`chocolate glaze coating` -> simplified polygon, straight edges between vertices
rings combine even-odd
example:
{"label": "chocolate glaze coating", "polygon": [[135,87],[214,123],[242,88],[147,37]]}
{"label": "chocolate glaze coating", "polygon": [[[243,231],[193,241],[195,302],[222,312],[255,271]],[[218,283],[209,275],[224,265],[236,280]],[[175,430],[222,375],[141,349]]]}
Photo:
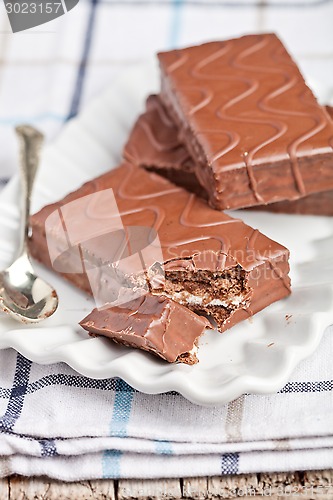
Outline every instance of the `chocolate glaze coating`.
{"label": "chocolate glaze coating", "polygon": [[333,189],[333,125],[326,110],[318,104],[295,64],[278,38],[273,34],[247,36],[223,42],[215,42],[159,54],[162,82],[161,98],[180,131],[181,137],[194,161],[196,176],[209,195],[210,204],[217,209],[239,208],[301,198],[311,193]]}
{"label": "chocolate glaze coating", "polygon": [[[71,202],[89,194],[112,188],[124,226],[143,226],[153,228],[157,231],[163,254],[163,266],[165,273],[178,272],[182,271],[193,274],[193,279],[203,271],[211,272],[213,280],[215,274],[239,269],[246,274],[246,286],[249,291],[245,304],[232,311],[221,327],[221,331],[290,293],[288,250],[242,222],[209,207],[207,203],[161,177],[130,164],[124,164],[119,167],[85,184],[79,189],[58,202],[45,207],[32,217],[32,236],[30,240],[31,255],[52,268],[45,233],[45,222],[48,216]],[[92,240],[86,248],[85,258],[87,262],[110,263],[110,249],[99,240]],[[87,224],[91,218],[101,220],[108,217],[108,207],[91,203],[83,215],[72,211],[71,216],[74,221],[84,216]],[[90,292],[89,282],[85,272],[76,274],[64,273],[64,277],[85,291]]]}
{"label": "chocolate glaze coating", "polygon": [[159,97],[155,95],[152,95],[147,98],[146,105],[146,111],[139,116],[131,131],[127,142],[124,148],[123,153],[124,158],[135,165],[141,166],[151,171],[159,173],[178,185],[207,200],[207,194],[205,190],[198,181],[194,171],[194,162],[183,143],[180,141],[177,127],[168,114]]}
{"label": "chocolate glaze coating", "polygon": [[194,163],[184,144],[180,141],[177,127],[171,118],[157,95],[150,95],[146,101],[146,111],[139,116],[131,131],[123,152],[125,159],[135,164],[149,168],[175,169],[193,172],[194,168]]}
{"label": "chocolate glaze coating", "polygon": [[319,215],[333,216],[333,190],[326,191],[312,194],[300,199],[288,202],[289,201],[284,201],[273,203],[266,205],[259,205],[255,207],[247,209],[254,210],[267,211],[277,213],[305,215]]}
{"label": "chocolate glaze coating", "polygon": [[106,336],[118,343],[145,350],[157,355],[169,362],[180,362],[188,364],[197,364],[196,352],[198,339],[210,324],[204,317],[197,315],[185,307],[163,296],[156,296],[149,293],[126,304],[94,310],[80,322],[81,326],[92,334]]}
{"label": "chocolate glaze coating", "polygon": [[[130,135],[123,152],[125,158],[132,163],[156,172],[168,178],[172,181],[203,198],[207,199],[207,193],[198,181],[195,174],[195,165],[186,148],[179,138],[178,130],[158,96],[152,95],[147,98],[146,112],[139,116],[131,131]],[[283,213],[317,215],[333,215],[333,190],[308,195],[295,201],[284,201],[262,205],[258,205],[250,209]],[[333,119],[333,107],[326,106],[327,111]]]}
{"label": "chocolate glaze coating", "polygon": [[[274,212],[277,213],[284,213],[306,215],[322,215],[333,216],[333,190],[330,190],[312,194],[291,202],[285,201],[254,207],[254,209]],[[329,106],[326,106],[326,110],[333,121],[333,107]]]}

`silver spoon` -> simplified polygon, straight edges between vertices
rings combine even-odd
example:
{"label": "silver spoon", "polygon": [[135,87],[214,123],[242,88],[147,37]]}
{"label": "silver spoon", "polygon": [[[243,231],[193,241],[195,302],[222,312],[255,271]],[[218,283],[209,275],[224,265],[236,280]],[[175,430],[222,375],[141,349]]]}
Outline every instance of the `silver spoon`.
{"label": "silver spoon", "polygon": [[16,320],[26,323],[35,323],[47,318],[54,313],[58,305],[58,297],[55,290],[47,283],[35,275],[28,254],[28,239],[30,227],[29,223],[31,194],[34,181],[39,162],[40,151],[44,136],[30,125],[22,125],[15,128],[20,142],[20,162],[22,210],[21,219],[21,233],[19,249],[15,260],[9,267],[0,273],[0,310],[6,312]]}

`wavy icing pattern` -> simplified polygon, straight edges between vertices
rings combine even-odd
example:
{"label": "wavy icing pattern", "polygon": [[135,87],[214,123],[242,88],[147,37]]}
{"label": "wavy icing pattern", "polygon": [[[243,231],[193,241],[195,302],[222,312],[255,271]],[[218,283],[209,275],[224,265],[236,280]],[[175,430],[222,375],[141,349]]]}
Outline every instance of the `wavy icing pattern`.
{"label": "wavy icing pattern", "polygon": [[[103,303],[110,302],[115,294],[126,302],[125,282],[133,291],[145,285],[160,294],[166,293],[182,304],[182,293],[194,294],[198,302],[186,304],[196,312],[208,312],[216,321],[220,332],[266,307],[290,293],[288,250],[257,231],[256,238],[252,237],[254,230],[243,223],[211,208],[202,200],[157,175],[128,163],[124,164],[87,184],[58,203],[46,207],[32,217],[32,236],[30,240],[30,250],[33,256],[52,269],[64,274],[67,279],[80,288],[86,291],[92,290],[95,298]],[[59,233],[57,224],[50,227],[50,216],[62,214],[67,229],[74,226],[75,242],[70,229],[66,232],[68,239]],[[230,300],[235,294],[240,297],[240,302],[229,308],[223,304],[206,305],[202,300]],[[162,268],[171,275],[164,284],[154,278],[155,268]],[[77,271],[77,258],[70,255],[78,246],[81,250],[83,268]],[[122,229],[130,233],[127,246]],[[64,264],[60,268],[52,265],[55,259]],[[73,241],[72,248],[68,248],[68,241]],[[50,247],[54,257],[49,258]],[[45,227],[50,228],[45,235]]]}
{"label": "wavy icing pattern", "polygon": [[[125,163],[121,166],[85,184],[78,190],[72,193],[59,202],[48,206],[32,217],[32,225],[35,232],[44,228],[45,221],[50,214],[64,205],[72,207],[71,218],[86,228],[98,221],[106,220],[110,217],[108,204],[97,205],[94,197],[88,198],[86,205],[80,203],[76,214],[76,205],[71,202],[94,193],[112,188],[122,222],[125,227],[140,226],[150,227],[158,233],[165,261],[179,261],[211,251],[212,258],[208,266],[213,270],[220,270],[222,265],[238,264],[248,271],[267,260],[278,260],[287,256],[287,249],[259,233],[255,244],[256,256],[248,245],[253,229],[238,219],[232,218],[222,212],[215,211],[203,201],[159,176]],[[88,248],[99,259],[107,259],[108,249],[99,247],[101,244],[99,240],[95,249],[93,242]],[[40,243],[32,240],[32,250],[38,253]],[[227,261],[221,258],[221,253],[228,257]]]}
{"label": "wavy icing pattern", "polygon": [[[331,155],[329,177],[333,188],[333,152],[332,148],[333,126],[324,110],[316,101],[295,64],[276,35],[254,35],[224,42],[215,42],[159,55],[163,78],[162,97],[180,126],[186,128],[185,141],[198,167],[198,177],[208,190],[212,191],[211,176],[203,176],[200,170],[212,168],[217,185],[216,189],[224,195],[223,173],[246,167],[249,185],[257,203],[269,202],[261,192],[261,184],[267,181],[269,173],[256,178],[255,166],[281,162],[294,185],[293,192],[285,194],[285,198],[297,198],[307,194],[309,188],[305,183],[300,165],[300,160],[325,153]],[[202,158],[195,158],[193,146],[196,142],[202,150]],[[322,190],[329,188],[326,177]],[[225,144],[225,137],[229,136],[229,142]]]}
{"label": "wavy icing pattern", "polygon": [[[152,95],[147,100],[146,111],[140,115],[131,131],[129,138],[124,149],[124,157],[133,164],[150,169],[154,168],[163,175],[170,178],[175,183],[184,187],[189,191],[193,192],[203,198],[207,197],[205,188],[200,185],[195,174],[195,165],[186,148],[178,136],[178,130],[175,124],[168,115],[158,96]],[[333,190],[324,192],[314,193],[292,201],[283,201],[266,205],[258,205],[254,208],[262,210],[285,213],[300,213],[318,215],[333,215]],[[333,119],[333,107],[325,106],[330,119]],[[178,177],[173,174],[176,170]]]}
{"label": "wavy icing pattern", "polygon": [[126,160],[137,165],[152,168],[169,168],[174,170],[193,171],[193,161],[184,145],[180,142],[177,130],[174,123],[167,113],[160,100],[156,95],[150,95],[146,102],[146,112],[140,115],[131,131],[127,142],[123,151],[123,155]]}

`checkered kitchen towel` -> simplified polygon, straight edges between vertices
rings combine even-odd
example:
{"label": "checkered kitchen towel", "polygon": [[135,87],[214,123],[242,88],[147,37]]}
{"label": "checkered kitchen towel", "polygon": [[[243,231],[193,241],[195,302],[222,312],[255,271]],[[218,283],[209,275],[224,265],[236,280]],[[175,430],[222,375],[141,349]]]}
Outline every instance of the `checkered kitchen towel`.
{"label": "checkered kitchen towel", "polygon": [[42,474],[65,480],[101,478],[118,478],[173,477],[330,468],[333,463],[333,349],[331,328],[326,333],[317,352],[298,367],[291,380],[279,393],[267,396],[245,395],[227,405],[211,408],[195,406],[176,393],[151,396],[139,393],[119,379],[93,380],[80,376],[64,365],[38,366],[10,350],[1,352],[0,424],[2,431],[0,442],[0,475],[15,473],[30,475]]}
{"label": "checkered kitchen towel", "polygon": [[[153,396],[138,393],[119,379],[97,381],[82,377],[64,365],[38,366],[10,350],[0,352],[0,476],[16,473],[31,475],[44,474],[65,480],[90,478],[151,477],[171,477],[328,468],[333,465],[333,349],[332,328],[327,331],[317,352],[298,367],[291,380],[279,393],[268,396],[246,395],[222,407],[204,408],[193,405],[176,393]],[[226,38],[248,32],[277,31],[296,56],[305,73],[313,75],[323,90],[323,99],[330,100],[333,96],[333,2],[328,0],[158,0],[80,0],[79,4],[66,15],[38,28],[12,35],[4,8],[0,3],[0,176],[3,184],[16,169],[16,141],[12,128],[17,122],[28,122],[40,127],[50,141],[60,130],[62,125],[79,111],[84,104],[113,80],[124,68],[139,63],[157,51],[216,38]]]}

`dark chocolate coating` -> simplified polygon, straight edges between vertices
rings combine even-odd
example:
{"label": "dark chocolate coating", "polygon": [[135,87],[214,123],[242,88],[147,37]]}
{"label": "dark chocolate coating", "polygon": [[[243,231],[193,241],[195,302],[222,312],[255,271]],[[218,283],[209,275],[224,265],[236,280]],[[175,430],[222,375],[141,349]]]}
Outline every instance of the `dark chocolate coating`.
{"label": "dark chocolate coating", "polygon": [[[203,198],[207,199],[207,193],[196,178],[194,162],[179,138],[178,129],[169,116],[159,97],[152,95],[147,100],[146,111],[140,115],[132,129],[123,153],[125,158],[132,163],[156,172],[168,178],[172,181]],[[258,205],[252,208],[256,210],[295,214],[320,215],[333,215],[333,190],[310,194],[295,201],[284,201],[262,205]],[[327,113],[333,118],[333,107],[326,106]]]}
{"label": "dark chocolate coating", "polygon": [[[57,203],[45,207],[31,218],[32,236],[30,240],[31,255],[52,268],[45,233],[45,222],[48,216],[70,202],[112,187],[124,227],[143,226],[157,230],[163,254],[163,265],[165,273],[185,271],[193,273],[194,280],[197,273],[204,271],[218,273],[239,268],[245,272],[247,286],[250,291],[246,306],[235,309],[222,326],[222,330],[260,310],[290,293],[288,250],[242,222],[209,207],[207,203],[161,177],[130,164],[125,164],[89,182]],[[83,214],[72,211],[71,218],[85,228],[90,220],[108,220],[108,207],[92,204],[88,206]],[[88,262],[103,262],[107,264],[112,260],[110,248],[99,240],[92,240],[86,248],[86,258]],[[85,291],[90,292],[89,282],[85,273],[77,274],[64,274],[64,277]]]}
{"label": "dark chocolate coating", "polygon": [[145,350],[157,355],[169,362],[181,362],[194,365],[197,361],[196,354],[197,341],[204,331],[211,324],[203,317],[197,315],[185,307],[166,297],[147,294],[126,304],[100,309],[95,309],[85,318],[80,322],[81,326],[92,334],[105,336],[112,339],[118,343]]}
{"label": "dark chocolate coating", "polygon": [[273,34],[243,36],[237,39],[221,42],[214,42],[159,54],[162,83],[161,98],[180,131],[181,137],[194,161],[196,177],[209,195],[210,204],[217,209],[239,208],[301,198],[312,193],[333,189],[333,124],[326,110],[318,104],[295,64],[279,39]]}

